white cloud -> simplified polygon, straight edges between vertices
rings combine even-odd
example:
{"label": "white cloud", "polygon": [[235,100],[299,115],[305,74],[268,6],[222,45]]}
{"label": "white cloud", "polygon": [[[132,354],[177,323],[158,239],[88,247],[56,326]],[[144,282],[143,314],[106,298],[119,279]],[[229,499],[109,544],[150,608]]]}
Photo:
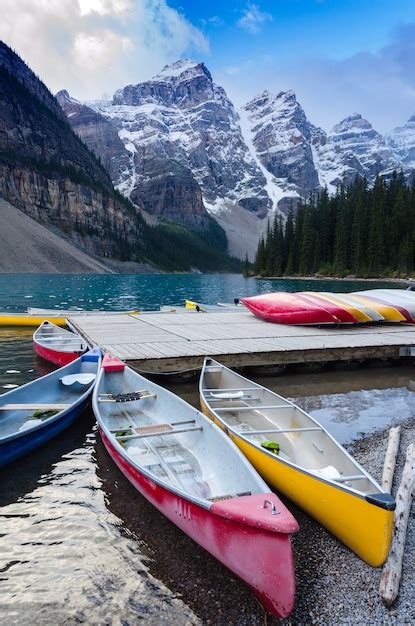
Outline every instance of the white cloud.
{"label": "white cloud", "polygon": [[159,71],[161,67],[186,54],[209,54],[209,43],[206,37],[179,12],[169,7],[166,0],[1,0],[2,16],[0,23],[0,38],[13,48],[42,79],[53,92],[65,88],[76,97],[82,99],[100,98],[104,92],[113,93],[116,89],[128,83],[135,83],[148,79]]}
{"label": "white cloud", "polygon": [[262,26],[265,22],[272,21],[272,15],[266,12],[262,12],[257,4],[249,3],[245,9],[241,18],[237,22],[237,26],[247,31],[252,34],[256,34],[260,32]]}

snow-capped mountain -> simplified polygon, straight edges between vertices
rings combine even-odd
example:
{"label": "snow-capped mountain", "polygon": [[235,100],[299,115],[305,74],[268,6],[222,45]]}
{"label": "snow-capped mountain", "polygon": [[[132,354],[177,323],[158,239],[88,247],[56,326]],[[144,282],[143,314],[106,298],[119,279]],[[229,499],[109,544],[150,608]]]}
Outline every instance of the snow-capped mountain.
{"label": "snow-capped mountain", "polygon": [[411,169],[415,169],[415,115],[410,117],[408,121],[402,126],[396,128],[390,133],[385,136],[386,142],[396,158],[404,165]]}
{"label": "snow-capped mountain", "polygon": [[388,175],[395,169],[410,165],[415,156],[411,150],[412,132],[415,140],[415,117],[385,141],[360,114],[354,114],[342,121],[329,133],[311,124],[292,90],[275,94],[265,91],[253,99],[238,112],[221,86],[216,85],[204,63],[182,60],[166,67],[151,80],[119,89],[111,100],[80,104],[63,91],[58,94],[59,101],[74,129],[106,166],[116,187],[149,215],[202,229],[209,213],[226,229],[232,254],[242,257],[255,251],[258,240],[275,210],[283,215],[302,198],[326,186],[332,193],[343,180],[350,181],[358,174],[366,176],[371,183],[377,174]]}
{"label": "snow-capped mountain", "polygon": [[105,117],[100,115],[90,108],[70,96],[66,90],[62,90],[56,94],[56,98],[72,126],[94,154],[100,157],[102,163],[110,175],[113,181],[117,176],[119,169],[128,167],[128,154],[123,143],[118,134],[118,129],[109,121]]}
{"label": "snow-capped mountain", "polygon": [[[313,127],[308,120],[293,91],[281,92],[274,96],[265,91],[244,106],[241,112],[245,134],[267,178],[272,177],[273,186],[277,188],[278,208],[283,211],[297,202],[299,197],[304,196],[319,189],[318,175],[314,165],[311,147],[312,131]],[[272,197],[272,188],[268,194]]]}
{"label": "snow-capped mountain", "polygon": [[115,121],[121,129],[119,133],[126,147],[133,154],[131,170],[122,173],[116,183],[121,191],[128,193],[132,199],[141,192],[141,185],[153,174],[143,169],[143,163],[155,158],[172,160],[189,169],[200,186],[205,204],[212,214],[218,212],[226,201],[239,203],[248,210],[265,214],[269,203],[264,187],[265,181],[243,139],[235,110],[223,89],[214,83],[209,72],[203,63],[194,63],[186,59],[165,67],[152,81],[126,87],[115,92],[112,103],[94,105],[95,109],[104,116]]}
{"label": "snow-capped mountain", "polygon": [[355,113],[338,123],[326,137],[321,129],[314,133],[314,159],[319,175],[320,186],[327,186],[330,192],[334,192],[336,188],[342,181],[351,182],[357,175],[364,176],[371,182],[379,175],[386,176],[390,175],[395,169],[399,169],[402,165],[395,157],[383,138],[361,114]]}

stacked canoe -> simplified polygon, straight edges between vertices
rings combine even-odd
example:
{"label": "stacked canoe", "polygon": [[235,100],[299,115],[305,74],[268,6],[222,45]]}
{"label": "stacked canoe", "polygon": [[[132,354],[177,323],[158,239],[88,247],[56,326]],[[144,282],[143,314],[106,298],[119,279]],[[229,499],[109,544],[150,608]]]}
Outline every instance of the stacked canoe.
{"label": "stacked canoe", "polygon": [[275,323],[295,325],[349,325],[379,322],[394,322],[415,323],[415,292],[401,289],[373,289],[349,293],[315,292],[275,292],[241,299],[249,310],[262,319]]}

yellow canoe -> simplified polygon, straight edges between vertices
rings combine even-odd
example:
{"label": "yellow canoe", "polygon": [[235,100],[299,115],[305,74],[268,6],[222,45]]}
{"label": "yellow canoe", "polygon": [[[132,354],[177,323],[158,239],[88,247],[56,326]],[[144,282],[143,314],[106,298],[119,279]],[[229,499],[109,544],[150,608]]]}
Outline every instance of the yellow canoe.
{"label": "yellow canoe", "polygon": [[407,320],[396,308],[391,305],[385,304],[387,303],[378,302],[368,297],[358,294],[354,293],[352,294],[348,294],[358,305],[362,305],[368,308],[370,308],[376,311],[383,316],[384,320],[390,322],[406,322]]}
{"label": "yellow canoe", "polygon": [[237,374],[214,360],[206,358],[200,380],[200,399],[202,410],[227,433],[267,482],[305,510],[366,562],[373,566],[380,566],[388,555],[393,527],[395,503],[391,495],[383,492],[381,487],[316,420],[292,403],[275,393]]}
{"label": "yellow canoe", "polygon": [[196,302],[189,300],[185,300],[185,308],[188,309],[196,310],[197,307],[200,307],[200,305]]}
{"label": "yellow canoe", "polygon": [[361,323],[365,323],[375,321],[381,321],[381,317],[377,315],[371,316],[369,312],[362,307],[353,302],[348,298],[348,294],[341,294],[326,292],[317,292],[316,295],[321,298],[333,303],[345,309],[352,315]]}
{"label": "yellow canoe", "polygon": [[30,315],[26,313],[0,313],[0,326],[34,327],[39,327],[44,321],[48,321],[58,326],[62,327],[66,326],[66,318],[61,316],[58,317]]}

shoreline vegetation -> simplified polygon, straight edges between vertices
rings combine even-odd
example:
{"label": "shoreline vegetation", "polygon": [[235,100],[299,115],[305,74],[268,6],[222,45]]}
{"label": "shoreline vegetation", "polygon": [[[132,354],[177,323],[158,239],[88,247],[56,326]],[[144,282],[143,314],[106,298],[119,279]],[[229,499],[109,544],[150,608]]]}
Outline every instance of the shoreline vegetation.
{"label": "shoreline vegetation", "polygon": [[335,195],[329,196],[327,189],[299,205],[296,214],[291,210],[284,225],[281,216],[276,214],[272,226],[269,222],[266,234],[259,242],[253,267],[245,258],[243,270],[245,274],[252,273],[261,277],[280,276],[321,276],[339,279],[351,276],[361,279],[381,277],[382,280],[410,278],[415,276],[415,179],[409,185],[403,173],[394,172],[388,181],[378,177],[371,188],[365,178],[357,178],[349,185],[340,185]]}
{"label": "shoreline vegetation", "polygon": [[261,275],[247,274],[246,277],[250,277],[258,279],[275,280],[322,281],[345,282],[383,282],[403,284],[408,286],[412,284],[415,286],[415,276],[411,276],[406,278],[392,278],[383,276],[375,277],[362,277],[353,275],[345,276],[310,275],[310,276],[305,275],[303,276],[296,275],[292,276],[265,276]]}

